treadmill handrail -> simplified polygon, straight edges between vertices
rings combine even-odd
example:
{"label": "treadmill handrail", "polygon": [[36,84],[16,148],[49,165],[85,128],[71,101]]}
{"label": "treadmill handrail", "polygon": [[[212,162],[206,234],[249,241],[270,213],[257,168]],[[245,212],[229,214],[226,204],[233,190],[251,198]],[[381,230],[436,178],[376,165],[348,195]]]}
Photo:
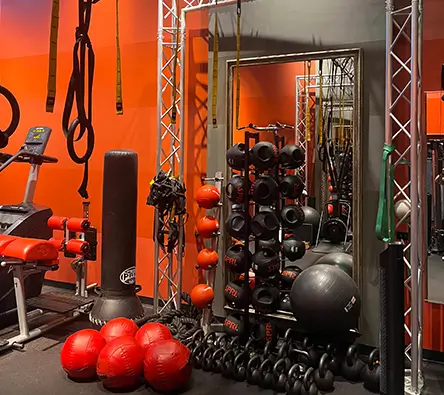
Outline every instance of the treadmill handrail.
{"label": "treadmill handrail", "polygon": [[32,158],[38,159],[43,163],[57,163],[58,159],[54,157],[44,155],[36,154],[30,151],[22,149],[22,150],[13,155],[5,162],[0,166],[0,172],[1,172],[12,163],[15,162],[24,162],[22,163],[29,162],[27,163],[31,162],[27,160],[20,161],[22,160],[17,160],[18,158],[26,156]]}

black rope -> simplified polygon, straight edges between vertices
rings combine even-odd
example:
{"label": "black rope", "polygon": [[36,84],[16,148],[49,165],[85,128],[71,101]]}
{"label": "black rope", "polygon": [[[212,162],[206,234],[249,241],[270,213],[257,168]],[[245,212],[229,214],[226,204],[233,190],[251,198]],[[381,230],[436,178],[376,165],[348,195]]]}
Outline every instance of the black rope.
{"label": "black rope", "polygon": [[[92,5],[101,0],[78,0],[79,23],[75,33],[76,40],[73,51],[73,68],[68,88],[62,120],[62,128],[67,140],[67,147],[70,158],[77,164],[84,164],[84,170],[83,179],[78,191],[82,198],[88,199],[88,194],[87,190],[88,182],[88,163],[93,153],[95,136],[92,121],[92,93],[94,76],[95,60],[95,56],[91,41],[88,34],[91,20]],[[87,148],[84,156],[79,156],[75,150],[74,146],[74,142],[79,141],[86,133],[87,137]],[[85,109],[85,97],[86,63],[88,67],[87,92],[88,105]],[[77,108],[77,116],[69,126],[70,119],[74,104],[74,100]],[[75,137],[75,131],[79,125],[80,129],[77,139]]]}

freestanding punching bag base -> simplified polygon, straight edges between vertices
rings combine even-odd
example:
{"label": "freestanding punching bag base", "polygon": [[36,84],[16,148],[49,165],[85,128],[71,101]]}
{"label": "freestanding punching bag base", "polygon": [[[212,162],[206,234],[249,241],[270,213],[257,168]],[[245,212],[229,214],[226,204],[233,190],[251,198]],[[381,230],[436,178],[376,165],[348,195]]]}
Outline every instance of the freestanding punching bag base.
{"label": "freestanding punching bag base", "polygon": [[103,188],[102,221],[102,262],[100,296],[95,303],[90,315],[90,320],[95,326],[100,327],[113,318],[123,317],[134,320],[141,318],[145,315],[143,307],[137,295],[136,284],[136,243],[137,209],[138,158],[136,152],[125,150],[116,150],[105,153]]}

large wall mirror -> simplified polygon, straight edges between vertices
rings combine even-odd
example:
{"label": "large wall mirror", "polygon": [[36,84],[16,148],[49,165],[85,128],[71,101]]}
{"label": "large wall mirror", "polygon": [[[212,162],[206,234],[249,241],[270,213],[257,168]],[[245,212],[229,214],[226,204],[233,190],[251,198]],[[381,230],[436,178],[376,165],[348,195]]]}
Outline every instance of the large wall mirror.
{"label": "large wall mirror", "polygon": [[[303,257],[294,261],[286,256],[284,266],[298,265],[302,270],[325,259],[347,272],[361,286],[362,223],[361,152],[361,55],[359,50],[342,50],[240,59],[238,72],[235,59],[227,62],[227,103],[228,147],[244,142],[246,129],[259,133],[259,141],[275,142],[278,135],[285,145],[296,144],[304,158],[304,165],[285,174],[297,175],[303,184],[303,192],[297,199],[286,199],[284,205],[299,205],[305,213],[305,223],[292,234],[280,233],[281,241],[294,237],[305,242],[306,251]],[[234,173],[228,166],[226,171],[230,178]],[[234,209],[229,201],[229,211]]]}

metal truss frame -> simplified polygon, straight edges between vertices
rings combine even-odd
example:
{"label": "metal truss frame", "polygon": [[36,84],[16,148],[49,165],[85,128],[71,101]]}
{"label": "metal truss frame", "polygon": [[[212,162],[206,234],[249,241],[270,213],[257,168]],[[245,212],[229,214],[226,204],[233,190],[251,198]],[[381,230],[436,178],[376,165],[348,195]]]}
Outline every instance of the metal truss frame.
{"label": "metal truss frame", "polygon": [[[424,298],[422,283],[423,266],[427,258],[426,243],[424,228],[425,218],[425,194],[421,184],[425,184],[423,176],[425,162],[423,159],[426,148],[421,131],[421,119],[420,102],[421,88],[422,0],[409,0],[407,6],[397,7],[398,1],[386,0],[386,95],[385,144],[395,147],[387,166],[388,180],[391,174],[395,175],[393,180],[394,190],[388,187],[387,201],[393,202],[399,199],[404,199],[409,202],[411,207],[410,214],[409,238],[404,247],[404,260],[406,271],[405,286],[406,290],[405,321],[404,329],[409,341],[405,349],[405,355],[411,362],[411,369],[405,371],[405,392],[411,394],[420,394],[423,386],[422,365],[422,313]],[[406,221],[395,219],[395,232]],[[392,242],[396,240],[397,235],[390,234],[389,238]]]}

